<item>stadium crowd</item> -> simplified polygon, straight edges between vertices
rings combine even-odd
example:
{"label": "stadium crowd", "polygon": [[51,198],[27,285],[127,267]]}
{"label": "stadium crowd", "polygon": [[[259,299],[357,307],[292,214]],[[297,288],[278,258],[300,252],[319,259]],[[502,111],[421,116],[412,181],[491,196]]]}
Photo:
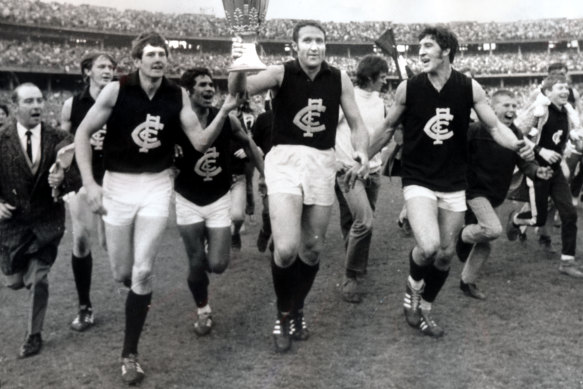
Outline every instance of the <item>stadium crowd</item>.
{"label": "stadium crowd", "polygon": [[[21,68],[37,71],[41,69],[67,73],[78,73],[80,68],[79,60],[88,52],[102,49],[96,45],[85,45],[70,43],[49,43],[37,41],[0,40],[0,66],[6,68]],[[465,54],[456,59],[456,66],[461,68],[466,67],[473,69],[475,75],[504,74],[545,73],[548,62],[565,62],[571,71],[583,71],[583,56],[575,51],[567,53],[563,52],[554,52],[550,53],[546,52],[512,53],[499,53]],[[224,76],[228,67],[230,58],[227,53],[178,50],[171,51],[169,75],[174,76],[180,76],[184,70],[193,67],[207,67],[217,76]],[[118,61],[118,72],[122,74],[130,71],[132,64],[131,59],[123,49],[109,46],[106,50],[111,53]],[[359,58],[343,56],[328,56],[329,63],[346,70],[350,75],[354,75]],[[262,60],[267,64],[281,63],[286,59],[286,55],[263,55]],[[415,72],[419,71],[416,54],[408,57],[408,64]]]}
{"label": "stadium crowd", "polygon": [[[51,26],[65,28],[134,33],[153,28],[169,37],[229,37],[231,34],[224,18],[200,14],[176,14],[127,9],[122,11],[114,8],[86,5],[74,5],[62,3],[25,0],[5,0],[0,7],[0,20],[5,22]],[[487,42],[558,39],[575,39],[583,34],[583,24],[581,19],[560,18],[510,22],[491,22],[487,23],[469,22],[453,22],[446,25],[459,36],[460,42]],[[373,40],[392,26],[396,35],[404,42],[414,42],[423,25],[419,24],[405,24],[386,22],[327,22],[323,24],[327,31],[328,40],[334,42],[364,42]],[[296,20],[288,19],[268,19],[264,27],[263,38],[270,40],[287,40]]]}

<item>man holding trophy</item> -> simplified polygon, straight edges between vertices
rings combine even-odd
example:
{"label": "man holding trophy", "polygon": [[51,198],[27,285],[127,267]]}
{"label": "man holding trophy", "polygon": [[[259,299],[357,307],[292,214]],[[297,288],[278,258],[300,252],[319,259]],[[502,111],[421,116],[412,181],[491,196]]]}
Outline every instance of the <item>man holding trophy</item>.
{"label": "man holding trophy", "polygon": [[[319,254],[322,248],[334,198],[335,162],[334,146],[340,105],[350,126],[357,165],[347,173],[347,180],[351,186],[358,175],[368,175],[368,134],[355,101],[352,82],[345,72],[329,65],[325,62],[326,34],[321,24],[314,21],[300,21],[294,26],[292,48],[297,55],[296,59],[282,64],[270,66],[254,75],[247,76],[246,72],[261,70],[253,59],[245,68],[245,58],[254,57],[254,45],[234,39],[232,54],[235,62],[229,76],[229,92],[253,95],[272,90],[274,115],[273,147],[265,158],[265,177],[268,190],[270,213],[274,243],[274,251],[271,264],[274,287],[277,299],[277,319],[273,333],[276,353],[290,350],[292,340],[306,340],[309,336],[303,313],[304,301],[310,290],[319,267]],[[237,8],[238,1],[224,1],[227,19],[231,23],[244,20],[244,13],[260,15],[259,23],[247,27],[246,31],[257,30],[265,11],[267,1],[248,1],[241,8]],[[232,29],[246,37],[241,24]]]}

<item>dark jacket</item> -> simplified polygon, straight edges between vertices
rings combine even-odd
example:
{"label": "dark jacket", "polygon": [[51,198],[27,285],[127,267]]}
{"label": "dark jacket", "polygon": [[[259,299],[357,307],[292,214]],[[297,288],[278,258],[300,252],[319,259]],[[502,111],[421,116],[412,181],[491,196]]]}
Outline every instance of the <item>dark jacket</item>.
{"label": "dark jacket", "polygon": [[[4,274],[11,275],[24,269],[32,256],[51,265],[56,258],[58,244],[64,233],[65,217],[65,209],[62,202],[55,202],[52,196],[52,190],[48,183],[49,169],[55,161],[57,152],[60,148],[72,142],[74,138],[69,133],[54,129],[42,123],[41,132],[41,159],[37,173],[33,174],[27,163],[25,155],[19,140],[15,121],[0,131],[0,202],[7,203],[16,207],[10,219],[0,221],[0,268]],[[43,253],[40,258],[34,254]],[[51,250],[44,250],[49,245]]]}

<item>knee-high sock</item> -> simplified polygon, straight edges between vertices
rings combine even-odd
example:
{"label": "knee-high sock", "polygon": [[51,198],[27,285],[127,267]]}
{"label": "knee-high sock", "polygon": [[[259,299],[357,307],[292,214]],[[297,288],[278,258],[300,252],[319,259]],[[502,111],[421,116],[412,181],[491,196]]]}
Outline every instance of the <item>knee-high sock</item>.
{"label": "knee-high sock", "polygon": [[296,268],[296,276],[297,278],[296,283],[295,304],[295,308],[299,310],[303,309],[305,300],[311,289],[317,273],[319,269],[319,262],[315,265],[309,265],[302,261],[298,255],[295,262]]}
{"label": "knee-high sock", "polygon": [[122,353],[122,357],[126,357],[130,354],[137,354],[138,348],[138,344],[140,337],[147,315],[151,301],[152,293],[144,295],[139,295],[130,290],[127,297],[126,304],[126,322],[124,338],[124,343]]}
{"label": "knee-high sock", "polygon": [[279,312],[284,313],[291,311],[293,304],[294,292],[296,289],[295,281],[296,281],[295,269],[296,263],[286,268],[279,267],[275,262],[272,255],[271,267],[274,288],[277,298],[277,308]]}
{"label": "knee-high sock", "polygon": [[198,308],[201,308],[207,305],[208,301],[208,291],[209,279],[207,274],[204,270],[199,277],[194,277],[191,272],[188,278],[187,282],[192,295]]}
{"label": "knee-high sock", "polygon": [[409,258],[410,270],[410,275],[412,279],[416,281],[419,281],[424,280],[429,268],[433,266],[421,266],[416,263],[413,259],[413,250],[411,250]]}
{"label": "knee-high sock", "polygon": [[77,257],[72,254],[72,269],[78,295],[79,302],[79,306],[91,307],[90,293],[92,274],[92,256],[90,252],[86,257]]}
{"label": "knee-high sock", "polygon": [[422,294],[422,298],[426,301],[432,303],[436,298],[439,292],[443,286],[449,274],[449,269],[445,271],[439,270],[433,265],[428,266],[427,272],[425,276],[425,288]]}

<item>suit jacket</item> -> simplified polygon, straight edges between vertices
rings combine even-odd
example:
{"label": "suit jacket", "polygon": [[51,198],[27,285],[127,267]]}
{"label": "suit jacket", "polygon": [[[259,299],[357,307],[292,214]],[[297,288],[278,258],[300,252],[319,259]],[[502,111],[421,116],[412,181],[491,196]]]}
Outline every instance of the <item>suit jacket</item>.
{"label": "suit jacket", "polygon": [[60,148],[72,142],[73,138],[69,133],[54,129],[42,122],[41,131],[41,158],[37,172],[33,174],[28,164],[17,133],[16,122],[14,121],[0,131],[0,201],[16,207],[11,218],[0,221],[0,268],[4,274],[9,275],[24,270],[31,256],[51,265],[56,259],[58,245],[64,233],[65,213],[64,203],[54,201],[48,181],[49,169],[55,161],[57,152]]}

